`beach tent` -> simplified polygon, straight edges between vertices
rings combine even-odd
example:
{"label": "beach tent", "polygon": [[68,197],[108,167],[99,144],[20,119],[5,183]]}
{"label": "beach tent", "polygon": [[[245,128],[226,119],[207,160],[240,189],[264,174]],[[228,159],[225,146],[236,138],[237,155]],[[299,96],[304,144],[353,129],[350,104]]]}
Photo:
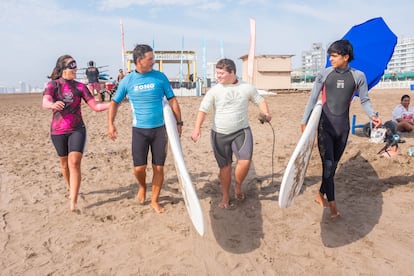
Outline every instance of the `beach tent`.
{"label": "beach tent", "polygon": [[[342,39],[348,39],[354,47],[354,60],[350,62],[350,66],[364,72],[366,76],[369,90],[377,84],[381,79],[393,54],[395,46],[397,43],[397,37],[390,29],[382,18],[378,17],[369,20],[361,24],[353,26],[343,37]],[[326,68],[331,65],[328,56]]]}

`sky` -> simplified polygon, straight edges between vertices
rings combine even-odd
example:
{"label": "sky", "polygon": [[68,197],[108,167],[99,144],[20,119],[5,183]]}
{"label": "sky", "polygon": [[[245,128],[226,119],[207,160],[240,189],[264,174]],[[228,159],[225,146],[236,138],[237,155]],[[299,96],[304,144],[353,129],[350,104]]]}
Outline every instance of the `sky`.
{"label": "sky", "polygon": [[[59,56],[69,54],[77,60],[78,68],[86,67],[88,60],[93,60],[112,77],[116,79],[118,69],[122,67],[122,44],[120,22],[122,18],[124,33],[124,43],[126,50],[132,50],[136,44],[150,44],[156,50],[181,50],[184,40],[184,50],[195,51],[197,55],[197,75],[202,71],[202,50],[205,43],[207,61],[217,61],[222,56],[235,60],[240,65],[240,57],[248,54],[250,39],[250,18],[256,19],[256,55],[293,55],[292,64],[293,70],[299,66],[302,51],[309,50],[312,44],[320,42],[326,46],[343,36],[351,27],[376,17],[382,17],[393,32],[399,37],[414,37],[414,2],[410,0],[333,0],[329,1],[317,0],[310,1],[296,0],[140,0],[0,0],[0,68],[0,87],[18,87],[21,80],[33,86],[43,87],[52,71]],[[174,77],[179,74],[179,66],[165,73]]]}

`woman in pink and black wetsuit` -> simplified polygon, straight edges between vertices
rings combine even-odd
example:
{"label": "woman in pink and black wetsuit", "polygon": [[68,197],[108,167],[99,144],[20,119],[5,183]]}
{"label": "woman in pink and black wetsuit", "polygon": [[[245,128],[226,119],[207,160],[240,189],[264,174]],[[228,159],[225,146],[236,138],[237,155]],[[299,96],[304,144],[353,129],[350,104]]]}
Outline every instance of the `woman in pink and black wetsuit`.
{"label": "woman in pink and black wetsuit", "polygon": [[345,149],[350,129],[349,116],[349,109],[351,101],[355,93],[358,92],[361,104],[365,113],[370,117],[376,126],[380,126],[380,121],[373,109],[368,94],[368,89],[365,74],[360,71],[350,67],[348,63],[353,60],[353,48],[348,40],[339,40],[330,45],[327,51],[332,66],[324,69],[318,74],[304,113],[302,120],[302,128],[303,130],[317,101],[320,93],[322,92],[322,112],[318,128],[318,146],[323,165],[322,182],[316,200],[322,207],[330,207],[331,219],[340,215],[335,203],[334,182],[335,172],[339,161]]}
{"label": "woman in pink and black wetsuit", "polygon": [[47,85],[43,94],[43,101],[42,105],[44,109],[52,109],[53,113],[51,128],[51,139],[55,147],[60,160],[62,172],[70,194],[70,207],[71,211],[79,212],[76,206],[81,179],[81,161],[86,141],[86,131],[81,112],[81,101],[82,99],[89,105],[91,109],[98,112],[103,111],[109,108],[109,103],[97,103],[87,87],[82,83],[75,81],[77,68],[76,62],[70,55],[62,55],[57,61],[50,78],[52,79]]}

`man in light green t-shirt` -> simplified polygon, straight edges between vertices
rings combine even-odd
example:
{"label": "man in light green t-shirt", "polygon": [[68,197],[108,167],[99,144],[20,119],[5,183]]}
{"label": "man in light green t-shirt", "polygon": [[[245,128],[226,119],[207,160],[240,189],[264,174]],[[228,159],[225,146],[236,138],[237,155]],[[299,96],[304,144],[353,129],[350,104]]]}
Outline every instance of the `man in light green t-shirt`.
{"label": "man in light green t-shirt", "polygon": [[230,199],[229,192],[231,183],[232,163],[232,155],[234,154],[237,159],[237,164],[235,170],[235,198],[242,201],[245,197],[241,186],[248,172],[251,162],[253,150],[253,136],[248,121],[248,106],[250,101],[257,105],[265,121],[271,121],[271,116],[267,104],[263,98],[252,85],[239,80],[236,75],[236,67],[234,62],[229,59],[221,59],[216,65],[217,84],[207,92],[201,103],[193,132],[191,138],[195,142],[201,137],[201,127],[205,119],[207,113],[214,108],[214,116],[212,121],[211,136],[211,142],[216,160],[220,169],[220,180],[222,193],[223,197],[219,205],[220,208],[228,208]]}

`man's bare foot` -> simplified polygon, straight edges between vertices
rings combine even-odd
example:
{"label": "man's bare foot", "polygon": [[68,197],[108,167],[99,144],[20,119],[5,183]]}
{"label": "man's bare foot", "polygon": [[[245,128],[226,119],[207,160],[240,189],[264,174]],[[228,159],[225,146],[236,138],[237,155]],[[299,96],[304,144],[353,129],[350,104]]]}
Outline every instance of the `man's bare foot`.
{"label": "man's bare foot", "polygon": [[151,203],[151,207],[158,213],[163,213],[165,212],[165,208],[160,205],[161,204],[155,203]]}
{"label": "man's bare foot", "polygon": [[236,183],[235,186],[235,198],[238,200],[243,201],[245,199],[245,195],[242,190],[241,185],[241,184]]}
{"label": "man's bare foot", "polygon": [[136,198],[139,203],[139,204],[144,205],[146,196],[146,192],[145,190],[140,188],[136,196]]}
{"label": "man's bare foot", "polygon": [[70,206],[71,213],[72,212],[78,214],[82,213],[81,212],[80,209],[77,208],[76,203],[72,203],[71,201]]}
{"label": "man's bare foot", "polygon": [[321,193],[318,193],[315,199],[315,202],[319,204],[321,207],[326,208],[328,207],[328,203],[327,201]]}
{"label": "man's bare foot", "polygon": [[329,202],[328,202],[331,214],[330,217],[331,219],[335,219],[340,216],[340,214],[336,207],[336,203],[333,201]]}
{"label": "man's bare foot", "polygon": [[224,209],[228,209],[229,207],[229,202],[220,202],[218,206],[219,208]]}
{"label": "man's bare foot", "polygon": [[235,196],[236,200],[240,201],[244,201],[246,197],[244,193],[242,192],[240,193],[236,193]]}
{"label": "man's bare foot", "polygon": [[219,208],[224,209],[234,209],[235,207],[234,203],[232,203],[229,201],[222,200],[218,205]]}

